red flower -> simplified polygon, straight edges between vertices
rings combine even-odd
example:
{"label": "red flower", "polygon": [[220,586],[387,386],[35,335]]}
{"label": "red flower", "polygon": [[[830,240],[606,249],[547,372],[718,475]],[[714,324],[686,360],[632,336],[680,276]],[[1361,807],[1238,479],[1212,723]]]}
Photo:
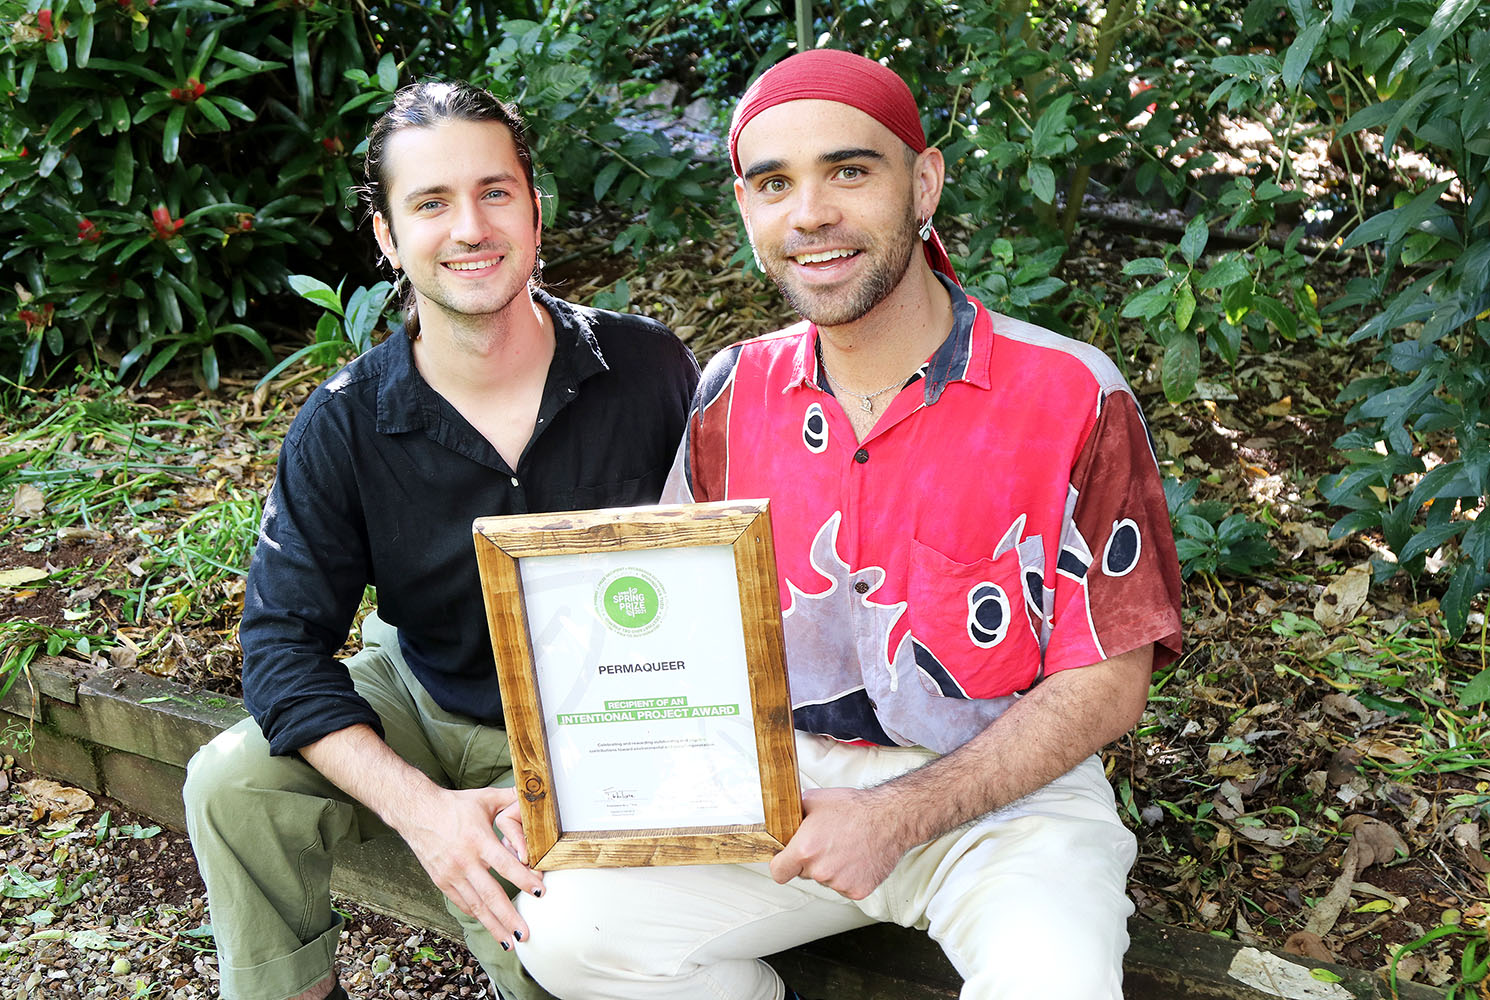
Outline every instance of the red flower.
{"label": "red flower", "polygon": [[152,221],[157,237],[163,240],[169,240],[184,226],[184,220],[180,219],[173,220],[167,207],[163,204],[152,211]]}
{"label": "red flower", "polygon": [[38,12],[38,23],[42,38],[47,42],[55,41],[55,35],[53,23],[53,14],[51,10],[44,9]]}
{"label": "red flower", "polygon": [[38,328],[44,328],[50,324],[54,313],[55,306],[51,303],[47,303],[42,307],[40,312],[26,308],[21,308],[18,312],[18,317],[26,326],[28,334]]}
{"label": "red flower", "polygon": [[184,87],[170,89],[168,93],[171,99],[186,102],[193,102],[205,94],[207,87],[195,78],[189,78]]}
{"label": "red flower", "polygon": [[79,239],[88,242],[97,242],[100,238],[101,234],[96,225],[90,220],[85,217],[80,219],[77,226],[78,234]]}

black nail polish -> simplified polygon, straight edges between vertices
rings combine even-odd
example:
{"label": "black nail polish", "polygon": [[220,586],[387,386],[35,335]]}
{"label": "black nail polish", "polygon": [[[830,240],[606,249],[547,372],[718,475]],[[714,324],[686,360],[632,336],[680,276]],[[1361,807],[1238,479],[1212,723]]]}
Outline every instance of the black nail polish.
{"label": "black nail polish", "polygon": [[521,931],[514,931],[514,936],[515,940],[519,941],[523,940],[523,935]]}
{"label": "black nail polish", "polygon": [[511,950],[511,945],[505,941],[501,941],[500,944],[501,948],[505,951]]}
{"label": "black nail polish", "polygon": [[536,898],[540,897],[544,894],[542,889],[534,889],[531,894]]}

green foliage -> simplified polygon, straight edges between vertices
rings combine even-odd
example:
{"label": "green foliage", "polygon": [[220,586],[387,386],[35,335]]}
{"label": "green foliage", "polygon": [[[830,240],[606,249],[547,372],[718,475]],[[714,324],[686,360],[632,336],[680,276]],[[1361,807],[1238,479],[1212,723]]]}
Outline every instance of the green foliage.
{"label": "green foliage", "polygon": [[6,695],[38,655],[57,656],[71,649],[87,659],[95,650],[110,647],[114,643],[108,636],[90,633],[77,629],[44,625],[29,621],[0,622],[0,699]]}
{"label": "green foliage", "polygon": [[44,353],[58,357],[78,345],[92,345],[125,375],[147,381],[178,355],[197,361],[204,384],[217,385],[219,343],[243,341],[272,361],[266,341],[247,321],[251,302],[280,291],[291,261],[306,258],[333,241],[332,227],[349,227],[350,145],[399,79],[396,56],[373,53],[366,26],[351,5],[254,4],[244,0],[166,0],[99,4],[89,0],[7,0],[0,6],[14,29],[0,47],[4,116],[0,129],[0,217],[5,265],[20,275],[10,304],[0,303],[0,357],[24,379],[40,370]]}
{"label": "green foliage", "polygon": [[1430,552],[1442,548],[1450,569],[1441,605],[1450,635],[1463,634],[1473,598],[1490,584],[1490,519],[1482,515],[1490,484],[1490,170],[1490,11],[1479,5],[1446,0],[1438,5],[1357,4],[1347,55],[1362,77],[1378,81],[1355,94],[1364,104],[1342,125],[1342,135],[1377,134],[1392,158],[1409,149],[1425,153],[1443,174],[1412,179],[1388,207],[1368,217],[1343,243],[1380,252],[1382,265],[1371,278],[1359,278],[1326,310],[1375,309],[1350,337],[1352,342],[1377,343],[1384,373],[1360,378],[1342,390],[1340,401],[1352,403],[1346,419],[1357,426],[1337,441],[1347,467],[1321,484],[1325,497],[1350,511],[1335,524],[1332,535],[1379,529],[1401,569],[1416,577]]}
{"label": "green foliage", "polygon": [[298,362],[329,363],[343,357],[360,355],[373,346],[373,335],[385,315],[394,288],[389,282],[381,281],[370,287],[358,287],[351,294],[347,305],[343,309],[341,284],[334,290],[318,279],[308,275],[292,275],[287,279],[290,286],[299,296],[324,309],[316,325],[313,342],[297,350],[276,365],[260,379],[258,385],[262,386]]}
{"label": "green foliage", "polygon": [[1180,481],[1166,476],[1163,486],[1175,536],[1182,579],[1198,572],[1203,576],[1250,576],[1271,565],[1276,558],[1276,552],[1266,539],[1267,526],[1249,521],[1242,513],[1228,514],[1224,504],[1216,500],[1197,502],[1193,499],[1201,482],[1197,480]]}
{"label": "green foliage", "polygon": [[1444,996],[1446,1000],[1472,1000],[1477,994],[1476,988],[1490,979],[1490,936],[1484,928],[1461,927],[1458,923],[1445,923],[1436,927],[1414,940],[1400,946],[1394,951],[1389,967],[1389,983],[1395,994],[1397,983],[1397,967],[1400,960],[1445,937],[1459,936],[1468,938],[1461,953],[1459,967],[1450,971],[1452,979]]}
{"label": "green foliage", "polygon": [[613,251],[670,244],[709,232],[711,216],[707,210],[721,199],[723,170],[717,163],[702,163],[686,148],[676,149],[656,118],[636,111],[636,102],[655,86],[651,82],[629,79],[627,53],[648,43],[648,31],[627,19],[596,16],[592,19],[511,20],[503,23],[501,37],[471,81],[520,106],[536,125],[531,136],[536,160],[548,173],[539,180],[546,196],[545,215],[551,220],[574,204],[612,203],[635,220],[614,240]]}

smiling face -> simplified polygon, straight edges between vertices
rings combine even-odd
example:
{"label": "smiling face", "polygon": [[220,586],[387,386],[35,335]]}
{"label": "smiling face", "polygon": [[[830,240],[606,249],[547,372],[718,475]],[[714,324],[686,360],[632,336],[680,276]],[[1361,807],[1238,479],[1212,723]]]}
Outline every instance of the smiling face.
{"label": "smiling face", "polygon": [[832,101],[800,100],[777,105],[756,115],[740,133],[737,147],[743,176],[735,182],[736,199],[764,270],[799,314],[822,327],[841,326],[861,319],[896,292],[919,257],[918,217],[930,217],[940,191],[940,159],[933,149],[917,156],[884,125],[858,109]]}
{"label": "smiling face", "polygon": [[511,132],[497,122],[455,120],[433,126],[401,128],[388,139],[384,157],[389,210],[374,214],[374,232],[389,263],[405,272],[416,294],[422,331],[430,331],[432,323],[468,322],[471,318],[503,312],[526,288],[536,262],[540,230],[535,194],[528,186]]}

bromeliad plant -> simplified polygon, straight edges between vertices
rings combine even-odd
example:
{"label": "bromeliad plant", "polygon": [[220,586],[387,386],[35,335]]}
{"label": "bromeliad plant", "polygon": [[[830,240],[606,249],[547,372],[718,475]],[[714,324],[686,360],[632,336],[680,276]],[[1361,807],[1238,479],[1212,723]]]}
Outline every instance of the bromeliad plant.
{"label": "bromeliad plant", "polygon": [[[0,235],[7,278],[0,290],[0,361],[7,373],[30,379],[47,367],[45,361],[82,345],[117,366],[119,376],[148,379],[177,356],[196,360],[205,385],[217,386],[220,344],[243,341],[272,362],[267,343],[248,323],[251,302],[280,292],[293,263],[306,260],[350,225],[351,135],[362,134],[400,78],[396,53],[376,51],[362,11],[343,4],[254,4],[246,0],[121,0],[0,0],[0,145]],[[420,30],[425,8],[416,4],[389,24],[426,46],[438,33]]]}

